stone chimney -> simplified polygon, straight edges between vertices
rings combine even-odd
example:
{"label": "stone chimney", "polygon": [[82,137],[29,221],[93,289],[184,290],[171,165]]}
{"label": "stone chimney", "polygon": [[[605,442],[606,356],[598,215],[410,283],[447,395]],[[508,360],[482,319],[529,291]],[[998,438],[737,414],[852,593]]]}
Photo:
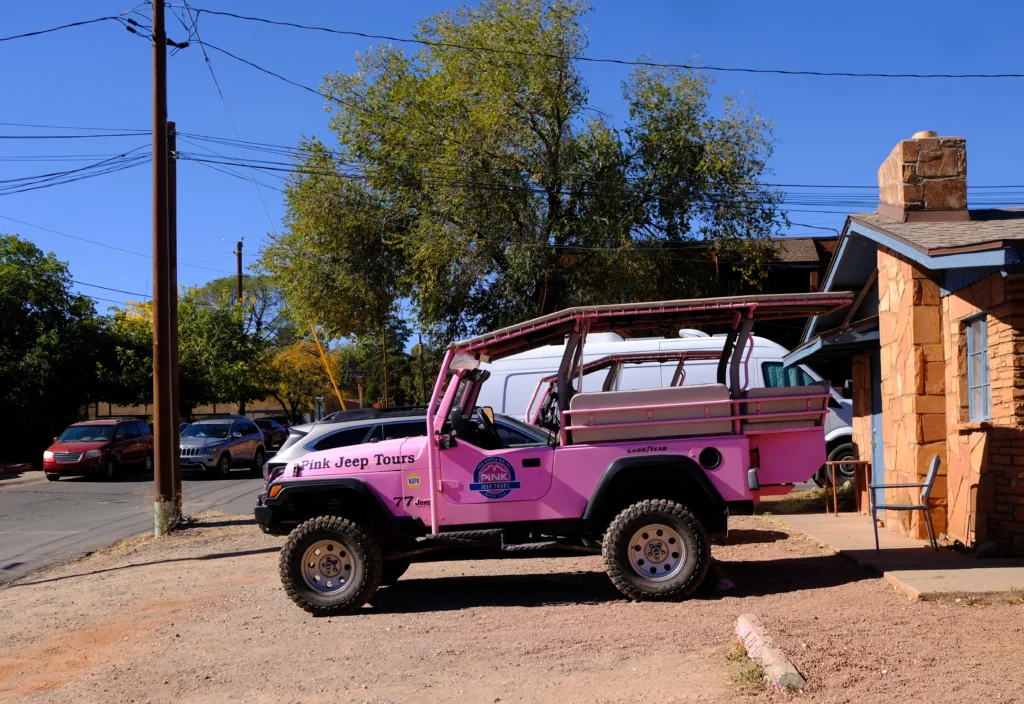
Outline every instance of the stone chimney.
{"label": "stone chimney", "polygon": [[970,219],[967,208],[966,173],[966,140],[960,137],[938,137],[934,131],[922,131],[898,143],[878,170],[879,200],[878,214],[899,222],[914,222],[965,221]]}

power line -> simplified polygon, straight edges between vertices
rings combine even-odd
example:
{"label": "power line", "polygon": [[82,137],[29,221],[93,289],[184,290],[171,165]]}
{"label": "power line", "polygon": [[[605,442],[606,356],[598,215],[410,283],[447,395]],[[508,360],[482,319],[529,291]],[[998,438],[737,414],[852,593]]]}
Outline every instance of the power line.
{"label": "power line", "polygon": [[79,281],[72,279],[67,279],[72,283],[113,292],[121,293],[127,295],[149,298],[152,296],[127,291]]}
{"label": "power line", "polygon": [[199,14],[204,13],[259,23],[340,35],[484,53],[500,54],[531,58],[545,58],[563,61],[575,61],[621,65],[626,66],[693,70],[793,76],[907,79],[991,79],[1024,78],[1023,73],[964,73],[960,74],[944,73],[900,73],[799,70],[717,66],[592,57],[581,55],[563,55],[546,52],[532,52],[514,49],[467,45],[448,42],[378,34],[295,23],[202,8],[192,8]]}
{"label": "power line", "polygon": [[119,16],[107,16],[70,23],[42,30],[38,30],[21,34],[4,37],[0,37],[0,42],[4,42],[43,35],[67,29],[89,25],[109,21],[116,21],[123,24],[120,14]]}
{"label": "power line", "polygon": [[[68,238],[76,240],[97,246],[130,254],[151,259],[151,255],[144,253],[126,249],[105,243],[61,232],[56,230],[13,218],[0,214],[0,218],[30,227]],[[179,265],[211,271],[222,275],[225,273],[220,270],[191,263],[183,260]]]}
{"label": "power line", "polygon": [[61,126],[30,123],[8,122],[0,122],[0,126],[27,127],[41,129],[77,130],[84,131],[117,132],[137,132],[144,135],[147,131],[133,128],[95,127]]}
{"label": "power line", "polygon": [[0,214],[0,218],[14,222],[26,226],[52,233],[57,235],[87,243],[143,257],[149,258],[150,255],[135,251],[126,249],[119,247],[69,234],[13,218]]}
{"label": "power line", "polygon": [[85,139],[102,138],[125,137],[139,137],[144,133],[134,132],[113,132],[111,133],[75,135],[0,135],[0,139],[11,140],[15,139],[36,140],[71,139]]}
{"label": "power line", "polygon": [[[198,30],[198,13],[193,19],[187,0],[184,4],[185,10],[192,22],[192,28],[189,36],[195,35],[196,41],[199,45],[224,109],[236,139],[241,140],[238,131],[229,109],[224,95]],[[277,231],[276,225],[271,217],[264,198],[251,167],[249,167],[250,175],[255,185],[258,197],[273,232]],[[241,148],[243,158],[248,158],[245,149]]]}

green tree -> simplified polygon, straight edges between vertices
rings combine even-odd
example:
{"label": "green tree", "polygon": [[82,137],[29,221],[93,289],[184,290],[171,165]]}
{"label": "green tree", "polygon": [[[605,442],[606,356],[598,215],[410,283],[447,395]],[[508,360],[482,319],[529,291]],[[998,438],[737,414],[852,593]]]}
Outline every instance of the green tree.
{"label": "green tree", "polygon": [[308,340],[302,340],[276,352],[271,365],[274,376],[273,396],[285,409],[292,422],[299,422],[303,416],[313,409],[313,400],[318,396],[334,395],[332,387],[315,342]]}
{"label": "green tree", "polygon": [[380,335],[354,336],[331,352],[336,357],[339,371],[336,378],[340,386],[353,388],[357,386],[355,373],[360,372],[367,374],[364,383],[364,404],[369,405],[385,405],[385,397],[391,406],[416,405],[417,397],[411,379],[413,372],[412,360],[406,352],[410,335],[408,325],[396,316],[389,316],[386,322],[387,368],[380,347]]}
{"label": "green tree", "polygon": [[396,45],[381,45],[358,57],[356,73],[327,75],[324,84],[335,110],[331,126],[338,139],[334,151],[314,139],[301,143],[306,155],[288,192],[288,231],[265,252],[267,268],[290,281],[284,288],[288,302],[313,318],[329,320],[332,334],[365,333],[402,296],[409,295],[422,325],[435,326],[445,340],[574,305],[708,294],[714,287],[712,251],[739,258],[748,277],[756,282],[767,254],[765,241],[780,225],[780,193],[762,183],[773,146],[771,127],[753,108],[727,95],[720,110],[711,110],[711,80],[704,72],[640,67],[621,86],[628,117],[620,127],[588,103],[588,89],[576,67],[588,44],[580,22],[588,8],[582,0],[484,0],[478,7],[438,13],[421,21],[413,35],[430,44],[415,52]]}
{"label": "green tree", "polygon": [[96,374],[96,363],[101,343],[103,327],[90,298],[71,292],[68,268],[51,253],[45,254],[32,243],[15,235],[0,235],[0,427],[19,428],[19,441],[4,443],[0,448],[0,461],[39,462],[45,445],[69,423],[77,420],[80,407],[96,399],[100,388]]}
{"label": "green tree", "polygon": [[395,227],[394,216],[377,202],[363,185],[336,172],[332,158],[321,145],[309,144],[310,154],[304,174],[288,187],[287,232],[264,251],[263,266],[276,277],[295,316],[308,324],[319,324],[329,339],[376,336],[378,349],[382,357],[383,400],[386,406],[390,401],[389,394],[387,352],[394,346],[387,336],[388,322],[399,298],[408,292],[405,257],[401,248],[392,238]]}
{"label": "green tree", "polygon": [[[296,342],[301,336],[297,327],[285,310],[283,292],[270,276],[263,274],[244,274],[242,278],[245,309],[243,329],[246,333],[259,335],[275,348],[284,348]],[[215,279],[195,289],[191,294],[195,299],[215,308],[224,308],[237,301],[237,279],[234,275]]]}
{"label": "green tree", "polygon": [[[270,365],[272,355],[268,342],[253,329],[247,331],[245,321],[252,318],[252,299],[239,306],[232,299],[209,296],[209,290],[199,289],[184,290],[179,297],[179,414],[190,418],[195,407],[208,403],[229,401],[243,404],[267,397],[275,380]],[[125,310],[116,312],[107,327],[109,352],[98,366],[100,379],[104,384],[106,399],[127,403],[149,403],[152,399],[152,303],[144,302],[127,305]]]}

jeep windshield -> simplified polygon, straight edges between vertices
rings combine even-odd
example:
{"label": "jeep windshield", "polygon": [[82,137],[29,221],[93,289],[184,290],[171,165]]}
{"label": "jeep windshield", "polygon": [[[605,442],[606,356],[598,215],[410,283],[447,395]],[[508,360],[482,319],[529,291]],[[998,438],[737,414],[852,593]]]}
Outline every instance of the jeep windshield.
{"label": "jeep windshield", "polygon": [[223,439],[227,438],[230,427],[230,423],[195,423],[190,425],[181,433],[181,437],[185,438],[189,437]]}

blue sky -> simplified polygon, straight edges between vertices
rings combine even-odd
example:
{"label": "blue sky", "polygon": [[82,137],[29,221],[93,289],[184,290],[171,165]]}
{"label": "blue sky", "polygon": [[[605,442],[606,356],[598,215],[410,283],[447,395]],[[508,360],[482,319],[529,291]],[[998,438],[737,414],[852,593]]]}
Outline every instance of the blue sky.
{"label": "blue sky", "polygon": [[[871,72],[1024,72],[1024,47],[1018,39],[1024,8],[1020,3],[861,3],[791,2],[783,3],[592,0],[593,11],[586,19],[591,56],[633,59],[644,53],[659,61],[688,62],[695,56],[708,65]],[[1024,80],[899,80],[795,77],[714,73],[716,110],[724,93],[742,93],[776,124],[777,149],[771,163],[774,183],[873,185],[879,165],[896,142],[923,128],[967,138],[971,186],[1016,184],[1024,145],[1017,134]],[[0,122],[146,129],[150,124],[151,61],[149,44],[111,22],[0,44]],[[52,188],[0,196],[0,232],[17,232],[69,262],[75,280],[141,293],[150,291],[151,195],[149,166]],[[281,226],[282,194],[263,190],[269,220],[254,186],[189,162],[179,167],[179,282],[188,286],[234,272],[234,241],[244,237],[247,265],[254,261],[268,231]],[[322,100],[222,56],[210,56],[241,139],[293,146],[303,134],[330,138]],[[305,84],[318,85],[323,72],[352,70],[354,52],[367,48],[369,41],[264,26],[205,15],[199,26],[204,39]],[[359,31],[406,36],[420,17],[455,4],[436,0],[364,2],[197,0],[197,6]],[[169,59],[169,113],[181,131],[234,138],[234,132],[197,46]],[[11,157],[117,154],[149,143],[146,136],[118,139],[0,140],[0,180],[80,166],[82,162],[15,161]],[[7,0],[0,9],[0,36],[130,10],[132,1],[90,0],[91,2]],[[585,63],[580,67],[590,86],[592,104],[621,121],[625,115],[619,87],[629,68]],[[792,206],[790,219],[811,225],[840,227],[847,207],[819,204]],[[98,247],[2,218],[6,217],[129,250],[136,254]],[[97,301],[98,309],[134,297],[83,286],[81,292],[109,300]],[[0,135],[53,134],[46,130],[0,125]],[[169,17],[170,36],[184,38],[182,26]],[[792,234],[813,234],[805,228],[793,228]],[[226,154],[241,155],[230,148],[214,147]]]}

